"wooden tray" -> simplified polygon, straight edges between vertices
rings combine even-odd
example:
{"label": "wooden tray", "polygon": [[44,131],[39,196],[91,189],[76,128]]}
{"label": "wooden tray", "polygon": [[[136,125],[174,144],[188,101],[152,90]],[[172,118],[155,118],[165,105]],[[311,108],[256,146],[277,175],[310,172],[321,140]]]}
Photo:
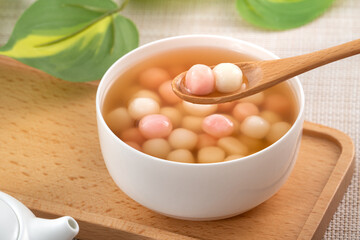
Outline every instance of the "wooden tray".
{"label": "wooden tray", "polygon": [[141,206],[129,198],[114,184],[107,171],[100,152],[97,134],[95,115],[95,99],[96,85],[65,82],[6,58],[0,58],[0,189],[19,199],[41,217],[55,217],[63,215],[71,215],[80,223],[79,239],[87,239],[223,239],[321,239],[330,220],[351,179],[354,166],[354,147],[351,139],[342,132],[312,123],[305,123],[301,149],[295,168],[289,179],[277,194],[267,201],[254,209],[239,216],[224,220],[207,222],[194,222],[172,219],[153,212]]}

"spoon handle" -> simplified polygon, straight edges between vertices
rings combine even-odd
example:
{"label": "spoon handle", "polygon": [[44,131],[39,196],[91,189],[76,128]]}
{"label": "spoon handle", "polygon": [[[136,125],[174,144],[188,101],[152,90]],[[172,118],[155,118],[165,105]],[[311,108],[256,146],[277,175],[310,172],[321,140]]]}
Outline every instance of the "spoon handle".
{"label": "spoon handle", "polygon": [[262,61],[257,64],[263,69],[262,75],[263,77],[261,81],[263,83],[268,83],[273,82],[270,84],[274,85],[278,83],[291,78],[300,74],[321,66],[335,61],[355,55],[360,53],[360,39],[358,39],[353,41],[311,53],[293,57],[276,60],[266,61]]}

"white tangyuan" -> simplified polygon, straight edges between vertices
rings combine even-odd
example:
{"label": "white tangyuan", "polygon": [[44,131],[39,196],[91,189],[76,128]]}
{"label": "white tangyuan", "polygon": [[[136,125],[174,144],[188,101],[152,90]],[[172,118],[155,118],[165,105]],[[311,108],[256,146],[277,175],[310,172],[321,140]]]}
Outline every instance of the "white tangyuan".
{"label": "white tangyuan", "polygon": [[201,148],[198,152],[197,159],[199,164],[200,163],[211,163],[220,162],[224,160],[225,158],[225,151],[218,147],[213,146],[209,146],[207,147]]}
{"label": "white tangyuan", "polygon": [[171,161],[181,162],[186,163],[195,163],[195,160],[193,155],[189,150],[185,149],[178,149],[174,150],[168,154],[167,159]]}
{"label": "white tangyuan", "polygon": [[142,148],[144,152],[145,153],[156,157],[165,159],[170,152],[171,150],[171,148],[169,144],[165,139],[161,138],[153,138],[155,139],[146,140],[142,146]]}
{"label": "white tangyuan", "polygon": [[246,135],[253,138],[257,139],[261,139],[265,137],[269,131],[270,127],[270,125],[267,121],[262,118],[258,116],[248,116],[241,124],[240,127],[241,132]]}
{"label": "white tangyuan", "polygon": [[105,118],[106,122],[112,131],[116,133],[119,133],[126,129],[131,127],[133,123],[133,120],[125,107],[120,107],[113,110],[105,116]]}
{"label": "white tangyuan", "polygon": [[194,149],[197,143],[198,139],[198,135],[195,133],[187,129],[183,128],[178,128],[174,130],[173,131],[169,136],[168,139],[170,144],[172,148],[177,149],[187,149],[191,150]]}
{"label": "white tangyuan", "polygon": [[159,113],[160,109],[160,107],[159,105],[154,99],[150,98],[134,98],[130,103],[128,107],[129,114],[135,119],[138,120],[145,116],[150,114],[154,114]]}
{"label": "white tangyuan", "polygon": [[288,123],[286,122],[277,122],[273,124],[272,124],[268,133],[266,137],[267,140],[271,143],[273,143],[280,139],[291,127],[292,126]]}
{"label": "white tangyuan", "polygon": [[217,90],[218,91],[224,93],[232,92],[237,90],[240,89],[241,85],[243,81],[243,74],[240,68],[237,66],[231,63],[221,63],[214,67],[213,72],[215,76],[215,86]]}

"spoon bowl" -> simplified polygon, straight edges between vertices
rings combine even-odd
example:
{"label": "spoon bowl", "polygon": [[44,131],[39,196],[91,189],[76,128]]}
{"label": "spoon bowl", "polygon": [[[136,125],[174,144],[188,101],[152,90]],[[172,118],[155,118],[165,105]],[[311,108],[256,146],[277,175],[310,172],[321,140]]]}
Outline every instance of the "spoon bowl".
{"label": "spoon bowl", "polygon": [[233,92],[222,94],[218,93],[201,96],[191,94],[185,87],[185,78],[186,72],[183,72],[173,79],[172,86],[174,93],[181,98],[186,101],[198,104],[216,104],[234,101],[257,93],[273,86],[298,75],[316,68],[338,60],[352,56],[360,53],[360,39],[358,39],[350,42],[311,53],[288,58],[274,60],[246,62],[233,63],[236,65],[242,70],[246,84],[246,88],[241,88]]}

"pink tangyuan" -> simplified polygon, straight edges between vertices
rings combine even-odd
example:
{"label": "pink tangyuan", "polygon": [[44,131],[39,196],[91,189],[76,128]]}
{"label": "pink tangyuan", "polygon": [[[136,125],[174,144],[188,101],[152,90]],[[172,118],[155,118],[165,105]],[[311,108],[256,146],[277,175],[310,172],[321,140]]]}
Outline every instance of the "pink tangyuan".
{"label": "pink tangyuan", "polygon": [[225,116],[224,116],[220,114],[213,114],[203,119],[202,128],[204,131],[212,136],[219,138],[231,135],[234,131],[234,125],[232,121]]}
{"label": "pink tangyuan", "polygon": [[169,118],[163,115],[159,114],[152,114],[144,117],[140,120],[139,125],[139,129],[142,134],[145,138],[162,138],[166,137],[171,133],[172,129],[172,124]]}
{"label": "pink tangyuan", "polygon": [[185,81],[185,86],[191,94],[198,95],[205,95],[209,94],[213,92],[215,88],[215,78],[211,69],[211,68],[205,65],[200,64],[196,64],[189,69],[186,74]]}

